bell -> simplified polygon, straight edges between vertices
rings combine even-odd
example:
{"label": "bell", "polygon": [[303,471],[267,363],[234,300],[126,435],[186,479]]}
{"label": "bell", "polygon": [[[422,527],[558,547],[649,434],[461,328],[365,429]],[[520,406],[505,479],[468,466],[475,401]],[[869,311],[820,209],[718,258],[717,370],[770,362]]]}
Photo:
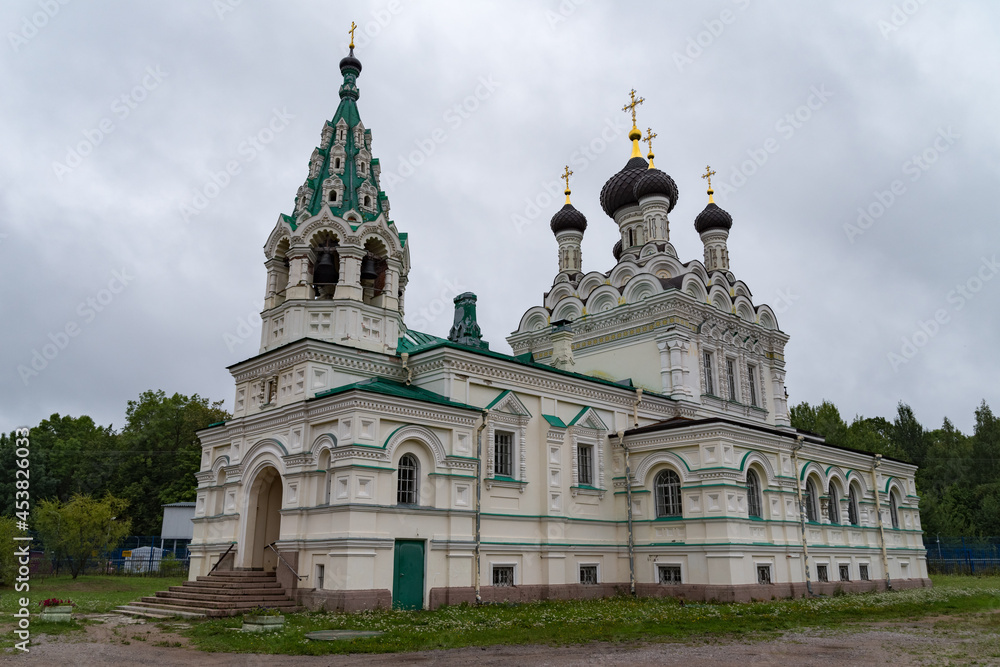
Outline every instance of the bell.
{"label": "bell", "polygon": [[332,253],[326,252],[322,252],[318,262],[314,269],[313,282],[314,285],[336,285],[339,281],[339,267],[333,260]]}
{"label": "bell", "polygon": [[360,276],[362,284],[372,284],[378,278],[378,272],[375,258],[371,255],[366,255],[361,264],[361,272]]}

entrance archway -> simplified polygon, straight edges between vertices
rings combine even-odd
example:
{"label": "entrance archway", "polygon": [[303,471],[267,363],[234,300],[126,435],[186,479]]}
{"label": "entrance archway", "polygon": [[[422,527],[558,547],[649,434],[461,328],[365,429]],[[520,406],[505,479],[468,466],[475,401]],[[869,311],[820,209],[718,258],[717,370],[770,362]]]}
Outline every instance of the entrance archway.
{"label": "entrance archway", "polygon": [[278,540],[280,533],[280,512],[283,492],[281,476],[273,466],[267,466],[260,471],[251,485],[247,505],[249,512],[248,517],[246,543],[251,550],[243,559],[246,566],[267,571],[275,571],[277,563],[277,554],[266,546]]}

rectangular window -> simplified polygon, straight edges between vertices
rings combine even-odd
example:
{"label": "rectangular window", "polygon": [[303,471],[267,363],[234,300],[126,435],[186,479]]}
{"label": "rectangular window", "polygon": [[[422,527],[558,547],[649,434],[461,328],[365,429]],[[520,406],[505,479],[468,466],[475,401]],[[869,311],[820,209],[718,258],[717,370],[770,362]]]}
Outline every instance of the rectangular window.
{"label": "rectangular window", "polygon": [[828,569],[828,565],[817,565],[817,580],[820,582],[829,582]]}
{"label": "rectangular window", "polygon": [[729,400],[733,401],[737,401],[737,395],[735,371],[735,363],[733,359],[727,359],[726,361],[728,385],[729,396]]}
{"label": "rectangular window", "polygon": [[675,585],[681,583],[681,567],[674,565],[660,565],[657,567],[658,581],[661,584]]}
{"label": "rectangular window", "polygon": [[850,581],[850,569],[849,565],[845,564],[841,564],[839,567],[839,575],[840,581],[845,582]]}
{"label": "rectangular window", "polygon": [[513,434],[508,432],[495,432],[494,457],[494,474],[497,476],[512,477],[513,469]]}
{"label": "rectangular window", "polygon": [[757,572],[758,584],[763,585],[768,585],[772,583],[771,573],[771,569],[770,565],[757,565]]}
{"label": "rectangular window", "polygon": [[712,353],[706,351],[704,354],[703,364],[704,362],[705,387],[705,394],[710,395],[715,395],[713,376],[713,372]]}
{"label": "rectangular window", "polygon": [[493,566],[492,571],[493,586],[498,586],[509,587],[514,586],[514,566],[509,565],[507,566]]}
{"label": "rectangular window", "polygon": [[868,564],[859,564],[859,576],[862,581],[870,581],[869,568]]}
{"label": "rectangular window", "polygon": [[581,565],[579,572],[579,583],[586,585],[596,585],[598,582],[598,569],[597,565]]}
{"label": "rectangular window", "polygon": [[750,405],[757,407],[758,403],[756,381],[757,381],[756,374],[756,368],[752,365],[748,365],[747,370],[748,375],[749,391]]}
{"label": "rectangular window", "polygon": [[594,483],[594,450],[593,446],[585,445],[580,445],[578,448],[578,484],[592,486]]}
{"label": "rectangular window", "polygon": [[325,570],[325,566],[319,563],[316,567],[316,588],[320,590],[324,589]]}

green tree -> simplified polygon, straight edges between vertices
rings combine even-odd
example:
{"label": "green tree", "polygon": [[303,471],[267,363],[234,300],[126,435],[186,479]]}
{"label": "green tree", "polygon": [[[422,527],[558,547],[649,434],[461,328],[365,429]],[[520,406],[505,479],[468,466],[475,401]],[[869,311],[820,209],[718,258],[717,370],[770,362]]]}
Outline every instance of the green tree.
{"label": "green tree", "polygon": [[124,516],[128,503],[124,499],[108,496],[98,500],[86,495],[76,494],[67,503],[56,499],[39,501],[35,508],[34,525],[46,550],[58,559],[68,558],[71,575],[75,579],[97,555],[115,548],[130,534],[131,521]]}
{"label": "green tree", "polygon": [[922,426],[917,420],[911,408],[900,401],[897,406],[897,415],[892,425],[891,437],[895,444],[904,455],[906,460],[919,466],[923,465],[924,460],[928,446],[928,440]]}
{"label": "green tree", "polygon": [[859,451],[877,454],[900,460],[906,460],[905,454],[892,439],[893,425],[882,417],[866,418],[857,415],[848,429],[844,446]]}
{"label": "green tree", "polygon": [[[117,445],[117,438],[112,428],[96,425],[89,416],[73,417],[55,414],[30,430],[33,498],[57,498],[66,501],[76,494],[98,495],[104,492],[112,471],[109,461]],[[39,484],[44,480],[45,487]]]}
{"label": "green tree", "polygon": [[[0,550],[0,586],[12,586],[18,569],[17,557],[14,551],[14,545],[18,544],[13,541],[14,537],[24,534],[16,529],[16,520],[10,516],[0,516],[0,545],[4,545]],[[20,544],[27,544],[26,541]]]}
{"label": "green tree", "polygon": [[791,408],[790,413],[791,425],[795,428],[820,435],[830,444],[838,446],[847,446],[847,432],[848,428],[837,408],[832,402],[825,400],[818,406],[814,407],[805,402]]}
{"label": "green tree", "polygon": [[222,402],[210,402],[196,394],[190,397],[177,394],[168,397],[163,391],[146,391],[135,401],[129,401],[125,426],[119,435],[119,452],[111,487],[115,493],[128,500],[136,534],[159,534],[162,521],[162,504],[196,500],[196,481],[194,474],[200,469],[201,447],[196,432],[213,423],[226,420],[231,416],[221,408]]}

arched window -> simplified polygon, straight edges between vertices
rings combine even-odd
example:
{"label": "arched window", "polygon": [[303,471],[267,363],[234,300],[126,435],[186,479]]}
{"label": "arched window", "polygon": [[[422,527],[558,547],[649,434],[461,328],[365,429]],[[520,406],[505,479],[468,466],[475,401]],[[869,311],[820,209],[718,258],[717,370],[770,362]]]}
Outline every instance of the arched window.
{"label": "arched window", "polygon": [[367,207],[372,205],[371,204],[371,200],[370,196],[366,195],[364,198],[364,203],[363,205]]}
{"label": "arched window", "polygon": [[628,247],[631,247],[635,245],[635,234],[634,229],[629,229],[628,232]]}
{"label": "arched window", "polygon": [[818,519],[819,513],[817,508],[818,498],[817,490],[814,482],[811,478],[807,480],[803,499],[804,501],[807,521],[815,523]]}
{"label": "arched window", "polygon": [[891,523],[893,529],[899,529],[898,504],[898,499],[895,492],[890,492],[890,503],[889,501]]}
{"label": "arched window", "polygon": [[828,503],[828,517],[831,524],[839,524],[840,522],[839,497],[835,486],[831,482],[828,493],[829,498]]}
{"label": "arched window", "polygon": [[339,157],[337,157],[334,162],[336,163],[334,165],[335,169],[339,169],[341,165],[341,161]]}
{"label": "arched window", "polygon": [[680,486],[680,479],[676,472],[669,470],[664,470],[656,476],[654,485],[655,491],[657,517],[675,517],[682,516]]}
{"label": "arched window", "polygon": [[754,470],[749,470],[747,474],[747,481],[748,513],[750,517],[763,518],[762,511],[761,485],[758,475]]}
{"label": "arched window", "polygon": [[858,501],[856,487],[852,485],[849,490],[848,507],[848,513],[849,523],[856,526],[859,525],[859,514]]}
{"label": "arched window", "polygon": [[416,457],[411,454],[405,454],[400,459],[398,467],[397,484],[397,504],[417,504],[418,496],[418,481],[419,465]]}
{"label": "arched window", "polygon": [[337,192],[332,190],[329,194],[329,201],[332,202],[336,202],[337,200]]}

